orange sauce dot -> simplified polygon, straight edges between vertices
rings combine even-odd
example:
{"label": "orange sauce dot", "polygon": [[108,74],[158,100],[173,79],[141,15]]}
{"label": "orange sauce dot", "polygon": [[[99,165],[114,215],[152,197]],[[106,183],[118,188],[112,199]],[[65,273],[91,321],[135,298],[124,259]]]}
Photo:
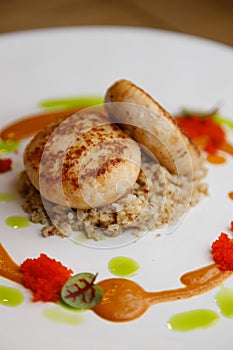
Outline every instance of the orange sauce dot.
{"label": "orange sauce dot", "polygon": [[224,142],[221,147],[221,150],[231,155],[233,155],[233,145],[229,144],[231,143]]}
{"label": "orange sauce dot", "polygon": [[231,193],[230,191],[228,195],[231,200],[233,200],[233,190]]}
{"label": "orange sauce dot", "polygon": [[208,154],[207,158],[206,159],[209,163],[214,164],[222,164],[226,162],[226,158],[222,156],[215,154]]}

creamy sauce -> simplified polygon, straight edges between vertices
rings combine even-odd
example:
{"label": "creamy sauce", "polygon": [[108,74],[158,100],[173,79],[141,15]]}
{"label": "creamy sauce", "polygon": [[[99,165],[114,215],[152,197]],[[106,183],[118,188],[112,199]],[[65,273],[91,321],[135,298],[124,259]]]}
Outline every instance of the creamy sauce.
{"label": "creamy sauce", "polygon": [[206,160],[210,163],[218,165],[216,164],[222,164],[226,162],[226,158],[222,156],[215,154],[208,154]]}
{"label": "creamy sauce", "polygon": [[80,110],[80,108],[73,108],[67,110],[42,114],[38,114],[30,116],[26,118],[19,120],[2,130],[0,136],[4,140],[21,140],[25,138],[30,137],[44,128],[49,124],[53,122],[58,118],[67,117]]}
{"label": "creamy sauce", "polygon": [[228,277],[233,273],[229,271],[221,271],[217,265],[213,264],[185,274],[180,279],[185,287],[176,289],[156,292],[147,292],[138,284],[130,280],[119,278],[108,279],[97,283],[104,289],[104,296],[101,302],[94,307],[93,310],[99,316],[110,321],[119,322],[129,321],[139,317],[151,306],[158,303],[181,300],[204,293],[214,288],[223,282]]}
{"label": "creamy sauce", "polygon": [[233,200],[233,191],[232,191],[228,193],[229,198],[232,200]]}
{"label": "creamy sauce", "polygon": [[[139,285],[132,280],[121,278],[113,278],[104,280],[99,282],[98,285],[102,287],[104,291],[104,296],[100,303],[93,308],[92,309],[96,314],[104,319],[115,322],[121,322],[133,320],[139,317],[152,305],[159,303],[184,299],[207,292],[219,285],[227,278],[232,275],[231,271],[221,271],[216,264],[213,264],[184,274],[180,279],[184,287],[176,289],[156,292],[147,292]],[[0,245],[0,276],[2,276],[23,285],[22,274],[19,267],[9,256],[1,244]]]}
{"label": "creamy sauce", "polygon": [[[39,131],[58,118],[63,117],[67,117],[74,113],[79,111],[82,109],[102,104],[104,102],[102,97],[94,96],[83,96],[83,97],[59,99],[45,100],[40,103],[40,107],[48,109],[60,109],[56,111],[40,114],[33,115],[22,119],[8,126],[0,132],[0,138],[2,138],[2,145],[7,146],[14,146],[14,140],[20,140],[32,136]],[[1,151],[1,139],[0,141],[0,153]]]}
{"label": "creamy sauce", "polygon": [[22,273],[20,270],[20,268],[11,258],[1,244],[0,245],[0,276],[4,277],[15,282],[20,284],[23,285]]}
{"label": "creamy sauce", "polygon": [[221,151],[222,150],[231,155],[233,155],[233,145],[230,144],[226,142],[224,142],[221,147]]}

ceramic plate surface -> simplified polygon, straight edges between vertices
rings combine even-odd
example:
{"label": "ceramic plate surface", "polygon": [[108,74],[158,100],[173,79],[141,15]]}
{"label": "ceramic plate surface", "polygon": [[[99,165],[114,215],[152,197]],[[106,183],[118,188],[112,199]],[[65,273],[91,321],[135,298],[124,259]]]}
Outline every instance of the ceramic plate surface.
{"label": "ceramic plate surface", "polygon": [[[110,85],[117,80],[123,78],[129,79],[146,90],[172,114],[176,113],[184,107],[205,111],[220,105],[222,114],[233,119],[233,52],[232,48],[213,42],[181,34],[147,29],[107,27],[82,27],[80,28],[64,28],[15,33],[0,36],[0,123],[2,127],[20,118],[40,111],[39,102],[46,99],[76,96],[98,95],[102,96]],[[202,295],[185,300],[155,305],[139,318],[127,323],[114,323],[103,320],[91,311],[87,311],[79,313],[80,325],[73,325],[51,321],[44,313],[49,309],[59,307],[48,303],[31,303],[31,292],[1,277],[0,284],[18,288],[24,293],[24,302],[18,307],[7,307],[0,304],[0,344],[1,350],[45,349],[126,350],[156,349],[160,350],[213,349],[231,350],[233,346],[232,330],[233,320],[224,317],[217,308],[215,297],[219,287]],[[210,247],[221,231],[230,232],[228,227],[233,218],[233,203],[228,197],[228,193],[233,190],[233,160],[229,158],[227,163],[220,166],[208,165],[209,172],[206,180],[209,184],[210,195],[188,213],[178,228],[172,234],[159,237],[154,233],[148,234],[135,242],[122,247],[111,249],[98,249],[75,244],[70,240],[57,237],[42,238],[40,234],[40,225],[32,225],[23,229],[10,228],[5,222],[6,217],[13,215],[25,215],[20,207],[20,200],[9,203],[0,203],[0,241],[18,264],[28,257],[36,257],[43,252],[77,272],[87,271],[99,274],[99,280],[113,277],[108,268],[108,261],[115,256],[128,256],[136,260],[141,268],[131,279],[150,292],[181,287],[180,276],[184,273],[211,263]],[[199,309],[211,309],[220,315],[218,323],[212,327],[188,332],[176,332],[169,329],[168,324],[170,317],[178,313]],[[13,172],[0,175],[0,192],[14,192],[16,179],[22,165],[18,164],[21,159],[23,144],[21,144],[16,165]],[[229,278],[223,285],[233,288],[233,278]]]}

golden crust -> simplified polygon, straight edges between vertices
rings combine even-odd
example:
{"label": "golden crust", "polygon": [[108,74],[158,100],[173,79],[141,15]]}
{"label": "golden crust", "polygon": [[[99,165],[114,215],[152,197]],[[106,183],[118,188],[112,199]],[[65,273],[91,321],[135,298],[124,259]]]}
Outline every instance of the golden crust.
{"label": "golden crust", "polygon": [[140,170],[141,155],[139,146],[123,131],[117,125],[109,123],[107,117],[99,112],[90,113],[84,112],[75,114],[60,123],[60,121],[53,123],[37,134],[27,146],[24,155],[24,161],[25,167],[31,182],[41,193],[45,198],[51,201],[62,205],[66,204],[73,208],[85,209],[102,206],[113,202],[128,192],[136,181]]}

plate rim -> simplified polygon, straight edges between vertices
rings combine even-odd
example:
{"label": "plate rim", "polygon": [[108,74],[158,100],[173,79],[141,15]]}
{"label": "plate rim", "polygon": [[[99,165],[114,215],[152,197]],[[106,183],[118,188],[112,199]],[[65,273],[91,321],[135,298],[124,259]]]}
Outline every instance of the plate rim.
{"label": "plate rim", "polygon": [[221,48],[229,50],[233,53],[233,46],[223,43],[223,42],[194,34],[180,31],[160,28],[148,27],[133,26],[127,25],[104,25],[74,25],[47,27],[27,29],[18,30],[8,32],[4,32],[0,33],[0,44],[3,39],[8,39],[12,40],[16,37],[23,37],[27,36],[38,35],[55,34],[61,32],[68,32],[67,33],[74,31],[92,31],[92,30],[101,32],[102,31],[111,30],[119,33],[127,31],[132,33],[141,32],[150,33],[151,35],[158,34],[175,38],[179,38],[184,40],[189,38],[206,44],[217,46]]}

